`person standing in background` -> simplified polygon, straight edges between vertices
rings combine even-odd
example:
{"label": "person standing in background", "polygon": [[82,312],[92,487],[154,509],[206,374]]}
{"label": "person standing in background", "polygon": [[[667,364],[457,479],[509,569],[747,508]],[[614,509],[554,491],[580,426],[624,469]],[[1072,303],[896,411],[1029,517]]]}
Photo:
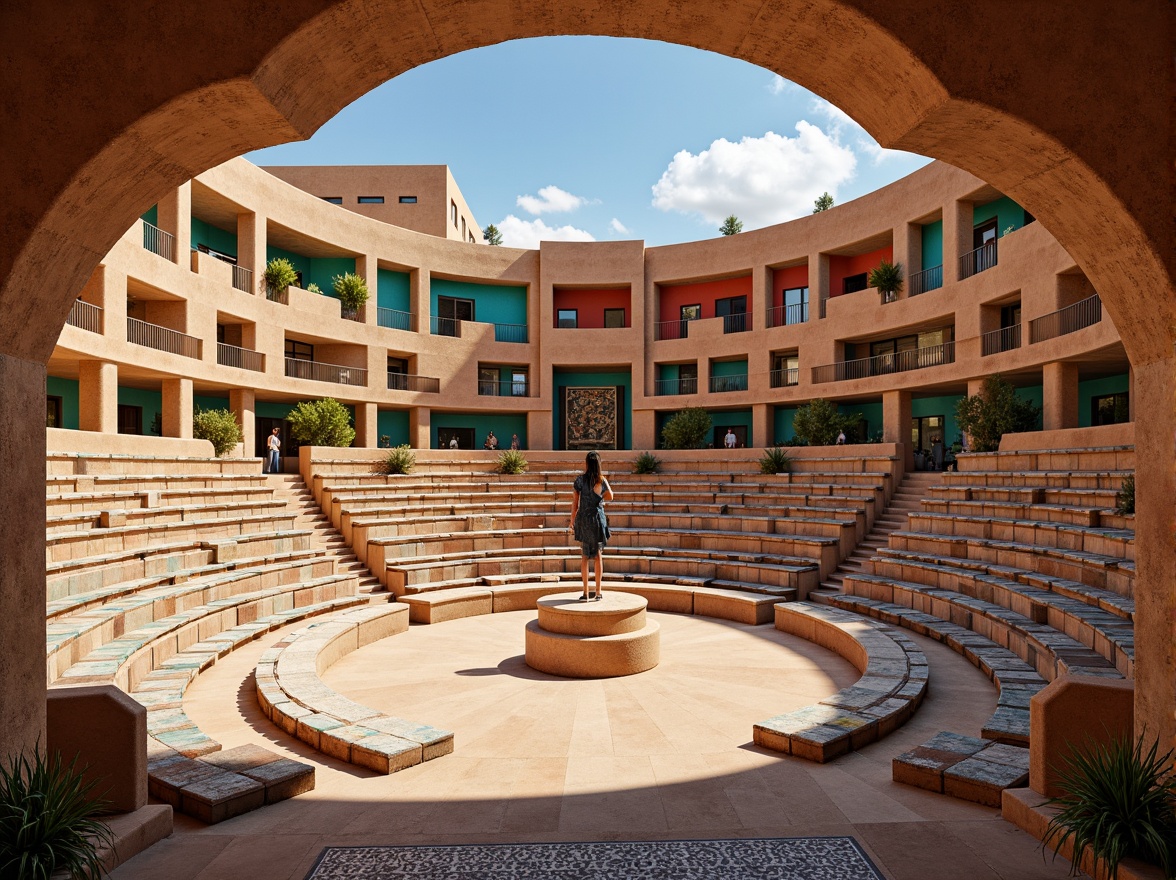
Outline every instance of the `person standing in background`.
{"label": "person standing in background", "polygon": [[281,445],[280,434],[280,428],[275,426],[267,440],[267,453],[265,465],[263,468],[263,473],[270,474],[275,474],[280,472],[280,449]]}

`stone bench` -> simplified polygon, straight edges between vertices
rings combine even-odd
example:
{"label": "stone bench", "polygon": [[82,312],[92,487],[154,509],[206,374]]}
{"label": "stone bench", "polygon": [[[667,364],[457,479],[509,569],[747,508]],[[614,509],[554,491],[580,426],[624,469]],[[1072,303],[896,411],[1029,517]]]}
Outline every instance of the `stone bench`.
{"label": "stone bench", "polygon": [[49,451],[46,455],[46,473],[53,474],[115,475],[153,473],[228,474],[251,474],[258,471],[260,460],[252,458],[214,457],[128,454],[124,453],[96,453]]}
{"label": "stone bench", "polygon": [[1030,505],[1043,504],[1068,507],[1108,510],[1115,506],[1118,489],[1091,489],[1036,487],[1000,485],[988,486],[956,485],[929,486],[928,499],[935,501],[939,500],[1018,503]]}
{"label": "stone bench", "polygon": [[382,714],[346,698],[322,684],[320,676],[329,666],[353,650],[408,629],[408,609],[396,604],[363,608],[305,628],[286,637],[262,656],[255,670],[256,695],[261,708],[272,721],[287,732],[329,756],[383,773],[391,773],[453,752],[453,733]]}
{"label": "stone bench", "polygon": [[1025,471],[1017,472],[960,470],[944,472],[941,476],[943,486],[953,487],[991,488],[1010,487],[1056,489],[1088,489],[1118,491],[1124,478],[1132,475],[1134,471]]}
{"label": "stone bench", "polygon": [[868,619],[833,608],[799,603],[775,605],[775,628],[828,648],[851,662],[863,675],[853,684],[811,706],[772,717],[753,726],[753,740],[758,746],[822,763],[884,737],[908,720],[924,698],[928,681],[927,660],[910,639]]}
{"label": "stone bench", "polygon": [[1027,450],[1008,450],[977,453],[964,453],[958,456],[961,470],[1024,471],[1084,471],[1107,470],[1133,470],[1136,465],[1135,451],[1132,445],[1104,447],[1080,447],[1065,449]]}
{"label": "stone bench", "polygon": [[1096,506],[1085,507],[1077,505],[1034,503],[1018,501],[956,500],[941,498],[932,498],[921,501],[923,512],[940,516],[952,516],[1020,521],[1030,521],[1099,528],[1103,527],[1102,516],[1105,510]]}
{"label": "stone bench", "polygon": [[1134,531],[1110,529],[1035,520],[1006,519],[987,516],[970,516],[922,511],[910,513],[908,531],[923,532],[1010,542],[1075,551],[1120,559],[1135,560]]}
{"label": "stone bench", "polygon": [[256,474],[140,474],[75,476],[50,475],[46,477],[46,490],[48,496],[65,493],[85,493],[119,491],[132,491],[143,493],[202,488],[233,487],[267,487],[266,478],[259,470]]}
{"label": "stone bench", "polygon": [[1030,749],[944,731],[937,734],[930,740],[892,760],[892,778],[898,782],[996,808],[1000,808],[1004,789],[1024,787],[1027,783],[1029,775]]}
{"label": "stone bench", "polygon": [[142,508],[169,507],[195,505],[213,505],[235,502],[273,500],[274,492],[267,484],[255,485],[151,491],[136,491],[118,488],[113,488],[100,492],[55,493],[46,495],[47,513],[51,515],[88,511],[99,511],[119,509],[134,510]]}
{"label": "stone bench", "polygon": [[279,512],[284,513],[288,504],[283,500],[275,500],[271,498],[261,500],[231,501],[215,504],[162,506],[146,508],[141,507],[131,508],[118,507],[102,510],[83,510],[49,515],[46,519],[47,533],[68,532],[80,532],[90,529],[105,529],[139,525],[156,526],[160,524],[246,517],[260,517]]}

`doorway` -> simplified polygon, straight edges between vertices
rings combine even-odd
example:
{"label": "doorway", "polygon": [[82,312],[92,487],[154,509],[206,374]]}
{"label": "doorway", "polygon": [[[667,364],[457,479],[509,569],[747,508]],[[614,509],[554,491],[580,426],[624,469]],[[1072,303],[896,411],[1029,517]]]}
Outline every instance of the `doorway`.
{"label": "doorway", "polygon": [[912,418],[911,438],[914,449],[930,452],[937,440],[940,444],[944,444],[945,417],[941,415],[929,416]]}

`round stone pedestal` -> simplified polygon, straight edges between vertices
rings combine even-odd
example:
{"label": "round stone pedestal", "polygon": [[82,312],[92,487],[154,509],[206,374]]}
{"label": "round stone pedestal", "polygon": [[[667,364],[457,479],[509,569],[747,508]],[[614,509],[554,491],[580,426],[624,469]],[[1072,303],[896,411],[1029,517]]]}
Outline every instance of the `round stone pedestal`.
{"label": "round stone pedestal", "polygon": [[588,678],[618,677],[645,671],[657,665],[660,654],[659,624],[646,618],[647,602],[643,597],[609,590],[600,601],[581,602],[579,592],[547,596],[537,601],[538,618],[526,624],[526,663],[536,670],[565,677]]}

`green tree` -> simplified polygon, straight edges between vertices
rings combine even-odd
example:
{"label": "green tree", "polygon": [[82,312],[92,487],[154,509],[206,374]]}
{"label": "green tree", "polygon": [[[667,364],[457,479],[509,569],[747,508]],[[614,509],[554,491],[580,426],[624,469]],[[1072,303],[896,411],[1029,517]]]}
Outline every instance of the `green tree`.
{"label": "green tree", "polygon": [[698,449],[707,447],[712,425],[711,417],[704,409],[696,407],[688,407],[674,414],[663,426],[661,434],[662,446],[666,449]]}
{"label": "green tree", "polygon": [[369,300],[369,289],[365,278],[355,273],[349,272],[333,277],[333,291],[339,299],[344,311],[353,314]]}
{"label": "green tree", "polygon": [[270,296],[282,294],[288,287],[297,281],[297,272],[289,259],[278,257],[270,260],[267,264],[262,281],[263,290]]}
{"label": "green tree", "polygon": [[331,398],[325,398],[320,400],[299,403],[286,417],[291,426],[291,432],[295,440],[304,445],[343,447],[350,446],[356,435],[348,411],[341,403]]}
{"label": "green tree", "polygon": [[812,213],[819,213],[827,210],[834,205],[833,197],[826,191],[814,201],[814,208]]}
{"label": "green tree", "polygon": [[902,290],[904,285],[903,274],[903,268],[901,263],[892,263],[883,259],[878,266],[868,272],[868,284],[879,291],[885,301],[892,301]]}
{"label": "green tree", "polygon": [[719,230],[723,236],[729,236],[741,233],[743,229],[743,223],[736,215],[732,214],[725,219]]}
{"label": "green tree", "polygon": [[956,420],[959,427],[970,437],[969,451],[982,452],[998,450],[1003,434],[1039,430],[1041,410],[1031,402],[1018,397],[1015,387],[998,375],[993,375],[984,380],[979,394],[961,399],[956,406]]}
{"label": "green tree", "polygon": [[488,224],[483,231],[483,238],[490,246],[501,246],[503,243],[503,238],[499,229],[493,224]]}
{"label": "green tree", "polygon": [[243,433],[233,413],[227,409],[214,409],[208,410],[198,409],[193,417],[193,436],[197,439],[204,439],[212,443],[216,457],[223,456],[243,440]]}
{"label": "green tree", "polygon": [[795,436],[807,445],[818,446],[833,445],[841,432],[848,434],[855,428],[862,418],[861,413],[842,415],[835,404],[827,400],[818,398],[797,409],[793,421],[793,428]]}

